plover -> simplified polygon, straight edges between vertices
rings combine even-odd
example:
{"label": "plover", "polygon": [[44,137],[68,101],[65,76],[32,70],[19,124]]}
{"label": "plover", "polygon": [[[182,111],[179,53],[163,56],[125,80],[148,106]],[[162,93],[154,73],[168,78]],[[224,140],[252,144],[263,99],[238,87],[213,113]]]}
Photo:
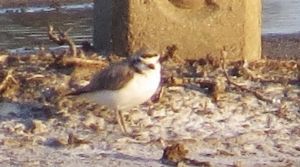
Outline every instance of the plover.
{"label": "plover", "polygon": [[138,51],[137,53],[121,62],[112,65],[96,74],[91,80],[89,84],[69,94],[70,95],[78,95],[86,98],[116,111],[118,123],[120,126],[122,131],[127,134],[128,132],[126,128],[122,114],[122,111],[130,109],[149,100],[151,97],[157,90],[159,86],[161,78],[161,72],[160,55],[158,54],[147,53],[144,51]]}

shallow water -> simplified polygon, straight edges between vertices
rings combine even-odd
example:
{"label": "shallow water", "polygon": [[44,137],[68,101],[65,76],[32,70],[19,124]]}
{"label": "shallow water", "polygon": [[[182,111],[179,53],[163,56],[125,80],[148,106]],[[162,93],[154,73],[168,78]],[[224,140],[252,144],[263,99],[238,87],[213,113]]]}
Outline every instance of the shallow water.
{"label": "shallow water", "polygon": [[14,8],[4,9],[0,10],[0,25],[3,25],[0,29],[0,49],[17,49],[21,51],[28,50],[32,50],[32,49],[42,45],[47,46],[55,46],[55,44],[48,39],[47,32],[47,28],[49,24],[64,31],[73,26],[73,30],[69,33],[72,38],[76,44],[80,44],[83,41],[91,41],[92,37],[92,4],[83,4],[81,5],[77,5],[63,6],[58,9],[48,7],[26,8],[27,9]]}
{"label": "shallow water", "polygon": [[[47,34],[47,26],[51,24],[63,30],[66,30],[71,27],[75,28],[69,33],[78,46],[81,42],[86,41],[92,42],[92,11],[93,3],[88,3],[86,4],[78,4],[63,6],[59,8],[43,7],[13,8],[0,9],[0,50],[5,49],[16,49],[22,52],[25,50],[31,50],[41,45],[54,47],[55,44],[49,41]],[[300,4],[300,0],[263,0],[262,32],[263,34],[276,33],[295,33],[300,31],[300,18],[299,14]]]}
{"label": "shallow water", "polygon": [[264,34],[269,33],[279,33],[283,34],[290,33],[295,33],[300,32],[300,1],[298,0],[263,0],[263,8],[262,25],[263,25],[262,29],[262,33]]}

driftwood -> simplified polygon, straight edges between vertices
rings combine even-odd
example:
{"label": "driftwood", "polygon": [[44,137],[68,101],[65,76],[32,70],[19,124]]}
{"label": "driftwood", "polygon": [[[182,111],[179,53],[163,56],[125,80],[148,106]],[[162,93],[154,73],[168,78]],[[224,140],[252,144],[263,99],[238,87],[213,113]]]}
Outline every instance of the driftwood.
{"label": "driftwood", "polygon": [[69,47],[69,51],[70,49],[71,56],[66,56],[66,53],[65,53],[58,55],[54,54],[56,53],[52,53],[53,58],[55,59],[53,64],[60,64],[64,66],[69,66],[67,65],[76,66],[83,66],[90,67],[99,66],[103,67],[108,65],[108,62],[98,59],[86,59],[85,55],[83,50],[79,50],[79,52],[78,52],[75,44],[68,34],[72,29],[73,28],[69,28],[67,31],[63,32],[59,29],[57,34],[52,31],[54,30],[53,26],[49,25],[48,29],[48,33],[49,39],[56,43],[56,44],[61,45],[67,44]]}
{"label": "driftwood", "polygon": [[75,66],[92,67],[98,66],[100,67],[104,67],[108,65],[109,63],[107,61],[98,59],[89,59],[85,58],[71,57],[66,57],[65,54],[64,54],[57,56],[53,55],[53,56],[55,59],[53,64],[60,64],[64,66]]}

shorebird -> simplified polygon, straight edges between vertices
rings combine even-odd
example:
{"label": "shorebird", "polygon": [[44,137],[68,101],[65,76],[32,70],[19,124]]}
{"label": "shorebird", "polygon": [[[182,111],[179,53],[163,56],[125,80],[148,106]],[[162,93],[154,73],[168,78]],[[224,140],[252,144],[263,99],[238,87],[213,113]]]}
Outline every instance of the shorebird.
{"label": "shorebird", "polygon": [[154,95],[158,88],[160,83],[161,77],[161,72],[160,55],[158,54],[147,53],[144,51],[139,51],[132,56],[118,63],[112,64],[105,69],[96,74],[91,80],[89,84],[69,94],[70,95],[76,95],[84,97],[99,104],[107,107],[116,111],[116,115],[118,123],[120,126],[123,133],[128,134],[127,128],[126,128],[122,113],[123,110],[128,110],[136,106],[145,102],[150,99],[152,95]]}

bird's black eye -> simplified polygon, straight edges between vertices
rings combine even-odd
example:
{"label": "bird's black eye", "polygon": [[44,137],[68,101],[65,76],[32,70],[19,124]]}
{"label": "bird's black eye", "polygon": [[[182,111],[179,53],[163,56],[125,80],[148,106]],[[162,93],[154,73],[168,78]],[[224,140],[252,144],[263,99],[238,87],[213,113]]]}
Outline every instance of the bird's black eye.
{"label": "bird's black eye", "polygon": [[139,59],[138,57],[135,61],[135,63],[140,63],[141,61],[140,57]]}
{"label": "bird's black eye", "polygon": [[140,63],[142,61],[138,58],[136,58],[132,60],[132,65],[134,65]]}

